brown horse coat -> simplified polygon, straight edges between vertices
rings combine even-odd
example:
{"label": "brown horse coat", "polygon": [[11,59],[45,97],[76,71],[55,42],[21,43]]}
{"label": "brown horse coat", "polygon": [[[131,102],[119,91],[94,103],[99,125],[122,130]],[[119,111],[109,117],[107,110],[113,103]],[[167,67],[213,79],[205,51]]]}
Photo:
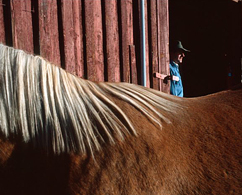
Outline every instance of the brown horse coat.
{"label": "brown horse coat", "polygon": [[[100,149],[83,151],[51,152],[37,145],[33,139],[23,142],[22,137],[17,135],[7,136],[1,132],[0,147],[0,195],[15,194],[22,195],[63,194],[97,195],[108,194],[139,195],[180,195],[185,194],[196,195],[218,194],[216,195],[242,194],[242,111],[242,86],[237,89],[198,98],[177,98],[137,86],[125,84],[111,84],[114,86],[127,86],[140,92],[147,90],[177,105],[171,112],[159,108],[155,109],[167,118],[168,122],[162,121],[162,128],[136,107],[113,93],[106,93],[106,97],[123,110],[137,133],[125,134],[123,139],[117,138],[115,142],[100,142]],[[102,88],[105,84],[101,83],[95,86]],[[100,134],[104,139],[108,135]],[[139,106],[142,107],[142,102],[138,102]],[[118,117],[123,117],[117,112]]]}

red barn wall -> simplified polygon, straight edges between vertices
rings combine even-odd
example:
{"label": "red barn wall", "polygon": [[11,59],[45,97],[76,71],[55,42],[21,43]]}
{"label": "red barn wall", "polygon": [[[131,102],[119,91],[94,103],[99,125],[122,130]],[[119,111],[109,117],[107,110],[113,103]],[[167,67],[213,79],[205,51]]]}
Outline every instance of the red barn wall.
{"label": "red barn wall", "polygon": [[[5,44],[43,57],[53,63],[80,77],[94,81],[126,82],[141,84],[140,35],[140,0],[67,0],[0,0],[0,41]],[[153,76],[156,71],[163,74],[168,74],[169,70],[169,33],[168,10],[168,0],[145,0],[146,42],[146,58],[147,80],[147,87],[151,87],[169,93],[169,86]]]}

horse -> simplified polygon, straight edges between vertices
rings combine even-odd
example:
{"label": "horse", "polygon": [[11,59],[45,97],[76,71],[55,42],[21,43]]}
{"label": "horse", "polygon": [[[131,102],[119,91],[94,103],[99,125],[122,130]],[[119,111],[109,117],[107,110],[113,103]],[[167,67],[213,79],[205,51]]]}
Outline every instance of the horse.
{"label": "horse", "polygon": [[93,82],[79,78],[52,64],[40,56],[35,56],[14,48],[0,44],[0,195],[41,195],[45,194],[82,195],[200,195],[216,194],[223,195],[233,194],[238,195],[242,193],[242,86],[229,90],[197,98],[181,98],[166,94],[153,89],[127,83]]}

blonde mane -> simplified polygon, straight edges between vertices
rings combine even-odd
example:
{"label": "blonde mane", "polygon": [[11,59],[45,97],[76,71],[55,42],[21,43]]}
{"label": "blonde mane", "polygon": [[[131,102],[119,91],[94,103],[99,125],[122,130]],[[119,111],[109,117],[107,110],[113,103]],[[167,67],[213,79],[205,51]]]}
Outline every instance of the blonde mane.
{"label": "blonde mane", "polygon": [[48,150],[52,150],[56,153],[74,151],[85,153],[88,151],[93,154],[93,150],[100,150],[102,142],[108,142],[115,143],[116,138],[123,140],[127,134],[137,135],[137,131],[132,124],[122,108],[118,107],[108,96],[112,96],[117,97],[127,102],[145,115],[152,121],[160,126],[162,122],[170,122],[160,111],[170,111],[175,110],[176,104],[169,100],[168,95],[159,92],[154,90],[126,83],[96,83],[79,78],[50,63],[38,56],[34,56],[1,44],[0,47],[0,119],[0,131],[7,137],[21,135],[25,142],[31,141],[37,145],[44,147]]}

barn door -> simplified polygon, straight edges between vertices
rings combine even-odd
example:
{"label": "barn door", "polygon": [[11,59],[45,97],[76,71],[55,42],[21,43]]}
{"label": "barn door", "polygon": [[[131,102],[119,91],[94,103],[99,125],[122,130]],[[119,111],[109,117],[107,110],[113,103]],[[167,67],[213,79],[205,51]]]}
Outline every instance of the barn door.
{"label": "barn door", "polygon": [[[164,75],[169,75],[169,28],[168,5],[168,0],[158,0],[156,1],[149,1],[150,17],[149,23],[150,43],[150,58],[152,74],[151,85],[152,88],[168,93],[170,92],[169,81],[168,83],[164,83]],[[155,76],[161,73],[162,77]]]}

